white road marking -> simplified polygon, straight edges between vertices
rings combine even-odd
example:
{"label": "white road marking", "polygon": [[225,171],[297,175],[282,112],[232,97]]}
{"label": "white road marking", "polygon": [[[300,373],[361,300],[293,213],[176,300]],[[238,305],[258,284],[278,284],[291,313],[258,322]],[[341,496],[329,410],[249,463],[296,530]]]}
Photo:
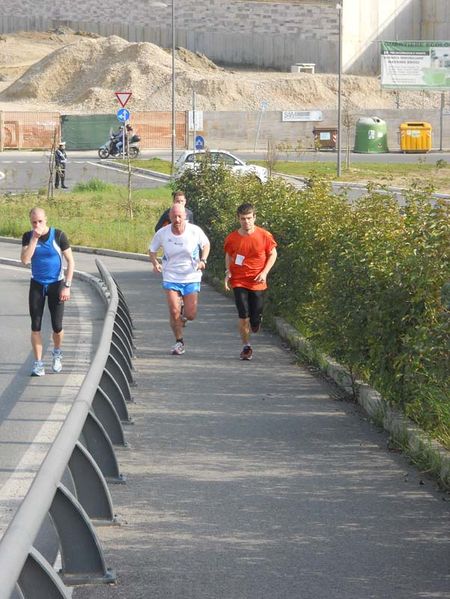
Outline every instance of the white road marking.
{"label": "white road marking", "polygon": [[[94,166],[103,168],[116,171],[117,172],[119,172],[123,174],[127,174],[127,172],[113,166],[103,164],[94,162],[86,161],[86,163]],[[146,179],[154,180],[159,182],[164,181],[166,180],[161,178],[160,178],[149,175],[147,175],[140,173],[133,173],[131,174],[135,177],[140,177]]]}
{"label": "white road marking", "polygon": [[[74,362],[79,365],[76,372],[71,373],[67,378],[50,413],[12,473],[0,490],[0,536],[3,528],[8,522],[27,492],[40,466],[71,408],[76,394],[84,379],[90,363],[90,342],[92,338],[92,323],[88,317],[90,306],[90,302],[87,297],[80,293],[75,301],[82,315],[77,324],[80,337],[76,346]],[[42,379],[33,379],[18,402],[31,402],[39,393],[39,381],[47,379],[47,375]],[[47,384],[51,384],[53,375],[49,375],[49,380]]]}

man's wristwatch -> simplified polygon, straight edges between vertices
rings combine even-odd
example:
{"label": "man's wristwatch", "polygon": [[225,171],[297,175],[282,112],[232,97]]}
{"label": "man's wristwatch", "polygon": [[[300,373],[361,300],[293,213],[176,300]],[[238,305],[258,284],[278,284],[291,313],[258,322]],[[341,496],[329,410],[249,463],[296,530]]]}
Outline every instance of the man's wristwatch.
{"label": "man's wristwatch", "polygon": [[71,282],[67,281],[64,284],[64,285],[66,288],[70,288],[72,284]]}
{"label": "man's wristwatch", "polygon": [[204,263],[206,266],[207,264],[207,260],[202,258],[200,261]]}

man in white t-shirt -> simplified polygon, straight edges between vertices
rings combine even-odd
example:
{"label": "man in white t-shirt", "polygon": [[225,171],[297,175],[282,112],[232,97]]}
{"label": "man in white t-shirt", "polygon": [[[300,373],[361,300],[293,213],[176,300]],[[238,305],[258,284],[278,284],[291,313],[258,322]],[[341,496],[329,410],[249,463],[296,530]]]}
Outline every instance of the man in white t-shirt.
{"label": "man in white t-shirt", "polygon": [[[175,203],[170,210],[171,224],[161,228],[157,231],[149,245],[149,257],[155,271],[162,272],[163,278],[162,285],[166,292],[170,318],[170,325],[175,337],[176,342],[170,351],[174,355],[180,355],[185,353],[183,334],[184,323],[182,318],[180,296],[184,305],[184,319],[192,321],[196,318],[202,272],[206,267],[210,246],[209,240],[201,228],[186,221],[186,212],[184,206]],[[162,265],[157,258],[159,248],[163,249]]]}

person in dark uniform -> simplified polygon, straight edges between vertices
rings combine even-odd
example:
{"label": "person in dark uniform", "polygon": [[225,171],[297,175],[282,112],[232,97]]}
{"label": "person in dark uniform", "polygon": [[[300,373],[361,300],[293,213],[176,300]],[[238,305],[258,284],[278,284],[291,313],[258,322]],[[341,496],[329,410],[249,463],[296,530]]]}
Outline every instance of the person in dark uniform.
{"label": "person in dark uniform", "polygon": [[[50,312],[53,332],[53,341],[54,345],[52,366],[53,372],[60,372],[62,368],[62,354],[61,347],[64,335],[63,326],[64,303],[69,300],[73,275],[75,266],[72,252],[66,235],[60,230],[48,226],[45,211],[35,206],[30,212],[30,218],[32,230],[23,234],[22,241],[21,262],[26,265],[31,263],[31,278],[29,292],[29,308],[31,320],[31,342],[34,355],[34,362],[31,376],[45,376],[45,368],[42,360],[43,350],[41,331],[42,320],[46,296],[48,299],[48,307]],[[64,279],[63,256],[67,264],[67,271]]]}
{"label": "person in dark uniform", "polygon": [[[185,209],[186,215],[186,219],[189,223],[194,224],[194,216],[192,211],[186,206],[187,200],[183,191],[175,191],[172,195],[173,205],[178,204],[182,205]],[[160,217],[155,227],[155,233],[161,228],[171,223],[170,218],[170,212],[171,208],[168,208]]]}
{"label": "person in dark uniform", "polygon": [[66,189],[68,188],[65,184],[65,172],[67,160],[67,155],[65,149],[65,142],[61,142],[55,152],[55,188],[59,188],[59,184],[61,183],[61,188]]}

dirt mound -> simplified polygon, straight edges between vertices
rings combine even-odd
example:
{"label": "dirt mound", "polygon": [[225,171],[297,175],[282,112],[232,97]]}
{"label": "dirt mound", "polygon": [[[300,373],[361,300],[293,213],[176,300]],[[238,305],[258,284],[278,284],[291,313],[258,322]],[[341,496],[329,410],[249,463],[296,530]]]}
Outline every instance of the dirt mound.
{"label": "dirt mound", "polygon": [[[0,76],[11,82],[15,70],[22,75],[0,93],[0,110],[54,110],[67,113],[91,112],[96,113],[114,112],[117,108],[116,91],[132,91],[131,110],[170,110],[171,102],[172,69],[170,52],[150,43],[131,43],[117,36],[104,37],[84,36],[63,30],[46,34],[18,34],[0,38]],[[191,109],[193,88],[196,92],[198,110],[259,111],[262,101],[268,102],[268,110],[336,109],[337,79],[336,75],[274,72],[228,71],[217,66],[204,55],[179,48],[176,55],[176,108],[180,110]],[[397,98],[394,92],[381,91],[378,79],[374,77],[343,76],[343,101],[349,110],[395,108]],[[439,106],[439,94],[401,93],[401,108],[429,108]],[[23,53],[26,47],[33,48],[27,53]],[[5,75],[8,64],[11,74]]]}
{"label": "dirt mound", "polygon": [[199,52],[194,53],[184,48],[176,47],[176,58],[186,63],[190,67],[198,70],[202,72],[207,72],[212,71],[225,73],[225,70],[221,68],[212,61],[205,55]]}
{"label": "dirt mound", "polygon": [[91,35],[83,32],[75,32],[67,28],[43,32],[23,32],[0,35],[0,76],[2,81],[7,81],[12,82],[22,75],[30,66],[61,47],[79,40],[80,36]]}

